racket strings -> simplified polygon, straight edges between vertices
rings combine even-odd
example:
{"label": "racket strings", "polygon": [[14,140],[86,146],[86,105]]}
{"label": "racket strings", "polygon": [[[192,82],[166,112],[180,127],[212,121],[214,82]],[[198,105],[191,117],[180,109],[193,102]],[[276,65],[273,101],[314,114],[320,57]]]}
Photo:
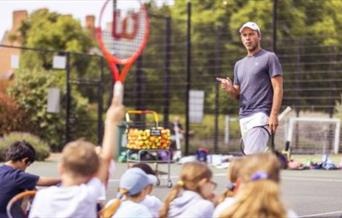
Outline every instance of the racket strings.
{"label": "racket strings", "polygon": [[120,59],[125,59],[129,58],[136,53],[139,48],[143,42],[145,36],[146,26],[146,15],[144,11],[140,10],[136,13],[138,13],[138,22],[137,31],[133,38],[119,37],[114,38],[111,30],[109,29],[102,30],[102,39],[107,50],[114,56],[115,56]]}

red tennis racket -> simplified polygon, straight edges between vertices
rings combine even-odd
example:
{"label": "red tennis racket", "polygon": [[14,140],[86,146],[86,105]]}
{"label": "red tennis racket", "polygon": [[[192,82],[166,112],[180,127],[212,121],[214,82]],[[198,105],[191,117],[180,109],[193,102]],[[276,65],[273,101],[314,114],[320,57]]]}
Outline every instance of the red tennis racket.
{"label": "red tennis racket", "polygon": [[[98,44],[107,62],[112,73],[115,84],[114,87],[114,95],[119,97],[122,103],[123,97],[123,84],[128,73],[133,64],[143,51],[147,43],[149,35],[149,20],[148,15],[143,3],[139,0],[106,0],[101,10],[98,23],[98,27],[96,29],[96,36]],[[121,73],[119,73],[118,65],[121,65]]]}

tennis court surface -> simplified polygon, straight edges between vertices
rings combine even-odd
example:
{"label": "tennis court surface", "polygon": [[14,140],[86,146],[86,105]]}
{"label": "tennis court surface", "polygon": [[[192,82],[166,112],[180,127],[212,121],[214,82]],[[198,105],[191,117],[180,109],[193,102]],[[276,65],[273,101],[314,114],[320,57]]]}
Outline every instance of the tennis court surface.
{"label": "tennis court surface", "polygon": [[[281,183],[283,199],[288,207],[292,209],[301,217],[342,217],[342,170],[304,170],[300,171],[290,170],[283,170],[281,174]],[[51,160],[46,162],[38,162],[33,164],[28,171],[42,176],[57,176],[57,160]],[[117,189],[120,176],[124,172],[127,167],[127,164],[117,164],[116,172],[110,180],[109,184],[108,199],[112,198]],[[219,194],[223,192],[226,180],[226,173],[227,169],[218,169],[214,167],[212,169],[214,173],[214,181],[218,183],[216,193]],[[166,186],[167,182],[166,175],[161,175],[161,186],[154,189],[154,194],[163,200],[169,190]],[[172,164],[171,169],[171,177],[173,182],[176,182],[182,165]],[[166,165],[160,165],[160,170],[166,172]]]}

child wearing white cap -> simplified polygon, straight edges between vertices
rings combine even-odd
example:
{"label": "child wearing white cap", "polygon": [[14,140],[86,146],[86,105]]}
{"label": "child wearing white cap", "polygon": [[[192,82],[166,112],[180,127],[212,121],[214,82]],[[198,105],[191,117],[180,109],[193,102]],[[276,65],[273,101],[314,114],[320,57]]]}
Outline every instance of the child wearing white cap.
{"label": "child wearing white cap", "polygon": [[133,217],[152,218],[152,215],[146,206],[142,205],[141,203],[145,198],[148,193],[147,187],[151,184],[155,184],[157,180],[155,176],[151,175],[147,175],[144,171],[138,168],[130,168],[121,176],[120,180],[118,196],[117,197],[122,200],[118,208],[114,213],[112,217],[113,218]]}
{"label": "child wearing white cap", "polygon": [[[153,186],[157,184],[156,183],[152,183],[147,186],[147,191],[148,193],[145,198],[141,203],[143,205],[147,207],[151,213],[153,217],[154,218],[158,218],[159,216],[159,211],[163,204],[161,200],[155,196],[151,195],[151,194],[153,190]],[[131,166],[134,168],[139,168],[143,170],[147,175],[151,175],[155,177],[157,182],[156,174],[152,168],[148,164],[144,163],[138,163]]]}

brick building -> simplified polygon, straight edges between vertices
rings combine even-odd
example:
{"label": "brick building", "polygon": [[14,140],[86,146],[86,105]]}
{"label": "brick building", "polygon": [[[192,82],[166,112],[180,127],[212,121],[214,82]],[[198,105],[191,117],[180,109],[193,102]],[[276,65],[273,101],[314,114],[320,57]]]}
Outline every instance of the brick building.
{"label": "brick building", "polygon": [[[27,19],[28,15],[27,11],[23,10],[18,10],[20,11],[14,11],[13,14],[12,24],[12,28],[4,33],[3,38],[2,38],[0,43],[3,44],[8,45],[19,46],[21,45],[20,40],[20,36],[17,30],[25,19]],[[21,52],[17,49],[8,48],[0,47],[0,79],[9,79],[11,76],[13,72],[11,68],[11,56],[14,55],[19,55],[20,53]]]}

